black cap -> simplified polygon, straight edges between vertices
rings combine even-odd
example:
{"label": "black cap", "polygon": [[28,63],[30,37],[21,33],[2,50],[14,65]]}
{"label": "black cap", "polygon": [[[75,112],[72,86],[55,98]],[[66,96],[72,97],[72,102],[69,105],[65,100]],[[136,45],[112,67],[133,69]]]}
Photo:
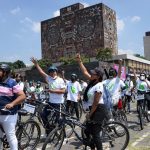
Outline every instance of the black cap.
{"label": "black cap", "polygon": [[103,77],[103,72],[98,68],[94,68],[96,69],[90,70],[91,74],[92,74]]}

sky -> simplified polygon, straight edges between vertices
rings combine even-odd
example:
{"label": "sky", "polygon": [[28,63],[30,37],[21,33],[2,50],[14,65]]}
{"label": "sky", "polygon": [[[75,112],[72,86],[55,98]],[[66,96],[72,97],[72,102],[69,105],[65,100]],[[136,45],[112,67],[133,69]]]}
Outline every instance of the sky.
{"label": "sky", "polygon": [[31,64],[30,59],[33,56],[38,59],[41,59],[41,39],[40,22],[54,17],[59,15],[59,9],[79,2],[85,5],[85,7],[100,3],[103,3],[112,9],[116,11],[117,19],[118,48],[119,54],[124,54],[122,53],[131,54],[139,54],[144,55],[143,37],[145,36],[145,32],[150,31],[150,0],[0,0],[0,62],[4,61],[7,62],[13,62],[18,60],[22,60],[27,65]]}

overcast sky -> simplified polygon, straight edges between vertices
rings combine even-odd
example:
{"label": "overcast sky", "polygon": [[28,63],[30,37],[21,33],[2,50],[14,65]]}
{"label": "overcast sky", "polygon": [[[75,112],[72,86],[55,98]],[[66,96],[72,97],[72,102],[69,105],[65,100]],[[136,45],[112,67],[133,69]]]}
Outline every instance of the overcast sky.
{"label": "overcast sky", "polygon": [[84,0],[79,1],[75,0],[0,0],[0,50],[1,54],[0,57],[0,61],[6,61],[13,62],[17,60],[23,60],[26,64],[30,64],[30,57],[33,56],[39,59],[41,58],[41,43],[40,22],[53,17],[59,15],[59,9],[76,3],[81,2],[86,7],[102,2],[111,8],[116,11],[117,16],[118,44],[119,53],[126,53],[130,54],[137,53],[143,55],[143,37],[146,32],[150,30],[150,0],[90,0]]}

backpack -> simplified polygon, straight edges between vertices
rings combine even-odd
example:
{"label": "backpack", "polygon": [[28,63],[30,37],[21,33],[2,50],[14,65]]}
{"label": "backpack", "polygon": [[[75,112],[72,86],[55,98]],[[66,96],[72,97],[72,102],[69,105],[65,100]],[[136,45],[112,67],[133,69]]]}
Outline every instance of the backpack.
{"label": "backpack", "polygon": [[103,99],[105,106],[106,104],[107,109],[111,110],[113,106],[111,94],[110,93],[106,86],[103,84],[103,92],[104,90],[103,95]]}

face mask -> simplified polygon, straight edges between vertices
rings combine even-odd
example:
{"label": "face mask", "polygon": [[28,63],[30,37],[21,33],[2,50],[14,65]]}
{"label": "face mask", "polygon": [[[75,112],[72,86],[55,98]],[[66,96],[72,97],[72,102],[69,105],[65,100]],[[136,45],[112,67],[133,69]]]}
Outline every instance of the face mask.
{"label": "face mask", "polygon": [[141,81],[145,80],[145,76],[140,76],[140,80],[143,80]]}
{"label": "face mask", "polygon": [[109,72],[109,77],[112,78],[114,77],[114,72],[110,71],[112,72]]}
{"label": "face mask", "polygon": [[127,78],[128,82],[130,79],[128,76]]}
{"label": "face mask", "polygon": [[75,77],[71,77],[71,81],[73,82],[76,81]]}

